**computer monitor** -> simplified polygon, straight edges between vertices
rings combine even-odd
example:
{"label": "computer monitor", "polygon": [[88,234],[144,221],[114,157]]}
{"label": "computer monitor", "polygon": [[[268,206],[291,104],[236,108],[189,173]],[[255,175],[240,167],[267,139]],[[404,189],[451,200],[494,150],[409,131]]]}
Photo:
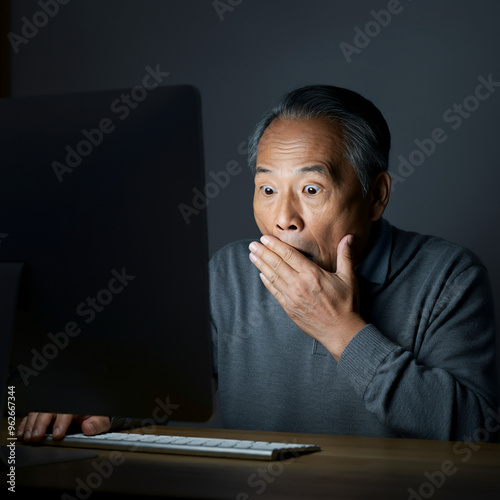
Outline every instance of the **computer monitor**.
{"label": "computer monitor", "polygon": [[195,192],[204,188],[203,156],[199,93],[194,87],[186,85],[58,95],[19,97],[0,100],[0,261],[4,263],[25,263],[20,279],[8,384],[15,386],[17,414],[34,411],[132,417],[164,421],[166,415],[174,421],[203,422],[212,417],[213,390],[208,290],[208,258],[205,211],[185,217]]}

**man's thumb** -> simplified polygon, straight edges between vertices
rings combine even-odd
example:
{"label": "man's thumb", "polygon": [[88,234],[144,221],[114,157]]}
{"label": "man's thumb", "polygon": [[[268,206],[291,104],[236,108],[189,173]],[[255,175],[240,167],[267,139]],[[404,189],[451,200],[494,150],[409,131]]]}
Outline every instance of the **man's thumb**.
{"label": "man's thumb", "polygon": [[83,433],[86,435],[94,435],[106,432],[110,429],[111,426],[109,417],[99,416],[88,416],[83,420],[81,425]]}
{"label": "man's thumb", "polygon": [[351,277],[354,273],[354,258],[353,245],[354,237],[352,234],[348,234],[340,241],[337,250],[337,266],[336,273],[342,276]]}

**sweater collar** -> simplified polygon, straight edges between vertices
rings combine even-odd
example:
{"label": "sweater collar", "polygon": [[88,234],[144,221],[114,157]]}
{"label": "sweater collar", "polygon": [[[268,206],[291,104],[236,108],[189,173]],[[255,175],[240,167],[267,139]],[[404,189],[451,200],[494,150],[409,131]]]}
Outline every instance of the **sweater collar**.
{"label": "sweater collar", "polygon": [[376,223],[374,229],[377,233],[375,236],[375,242],[366,256],[357,266],[357,273],[368,281],[379,284],[383,284],[387,278],[392,242],[392,228],[389,222],[383,218]]}

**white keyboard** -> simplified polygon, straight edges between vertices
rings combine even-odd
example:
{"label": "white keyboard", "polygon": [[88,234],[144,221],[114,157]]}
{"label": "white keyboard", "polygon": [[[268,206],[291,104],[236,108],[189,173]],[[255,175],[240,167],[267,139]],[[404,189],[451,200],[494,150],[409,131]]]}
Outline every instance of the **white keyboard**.
{"label": "white keyboard", "polygon": [[311,444],[305,444],[210,438],[198,437],[170,436],[146,434],[122,433],[111,432],[94,436],[86,436],[82,434],[69,435],[60,440],[54,440],[49,435],[39,443],[45,445],[76,447],[125,451],[206,456],[251,459],[277,460],[287,457],[321,450],[320,446]]}

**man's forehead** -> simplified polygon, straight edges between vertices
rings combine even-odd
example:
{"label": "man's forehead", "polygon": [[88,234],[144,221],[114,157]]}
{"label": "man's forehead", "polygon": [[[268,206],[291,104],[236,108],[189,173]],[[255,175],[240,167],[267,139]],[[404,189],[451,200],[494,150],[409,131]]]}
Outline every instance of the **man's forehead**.
{"label": "man's forehead", "polygon": [[264,132],[262,138],[267,135],[272,134],[288,135],[296,133],[306,134],[332,134],[336,136],[341,136],[341,127],[339,123],[322,117],[306,118],[295,118],[277,117],[270,123]]}
{"label": "man's forehead", "polygon": [[305,120],[286,120],[278,118],[269,125],[263,134],[259,143],[257,154],[257,162],[285,156],[293,157],[300,161],[315,158],[319,160],[339,161],[343,149],[342,138],[342,131],[339,124],[320,118]]}

